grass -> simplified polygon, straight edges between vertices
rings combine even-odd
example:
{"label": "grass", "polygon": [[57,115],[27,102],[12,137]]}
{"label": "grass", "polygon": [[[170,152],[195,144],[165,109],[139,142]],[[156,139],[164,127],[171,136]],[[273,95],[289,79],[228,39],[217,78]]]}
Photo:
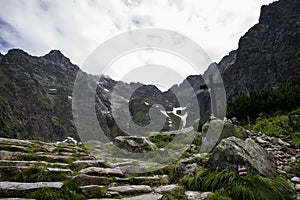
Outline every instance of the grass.
{"label": "grass", "polygon": [[171,191],[163,195],[162,200],[187,200],[187,196],[185,194],[185,190],[182,188],[178,188],[178,189]]}
{"label": "grass", "polygon": [[218,192],[214,198],[220,198],[220,190],[226,191],[229,193],[226,195],[234,200],[271,200],[290,200],[294,199],[295,195],[295,191],[288,181],[283,178],[279,176],[274,179],[263,177],[257,174],[249,174],[245,176],[240,176],[234,172],[228,170],[218,171],[207,169],[202,169],[197,172],[196,176],[192,177],[185,177],[179,182],[188,188],[187,189],[191,190],[208,191]]}
{"label": "grass", "polygon": [[245,124],[244,122],[244,127],[248,129],[251,129],[257,132],[262,132],[272,136],[285,135],[290,135],[294,144],[295,148],[300,148],[300,117],[295,117],[293,116],[300,115],[300,109],[298,109],[286,114],[284,113],[278,112],[269,118],[263,119],[257,121],[253,123],[249,122]]}
{"label": "grass", "polygon": [[150,136],[149,139],[152,143],[153,143],[159,148],[164,148],[166,146],[174,139],[175,135],[170,135],[158,134],[154,136]]}
{"label": "grass", "polygon": [[56,199],[75,200],[82,200],[86,199],[85,195],[81,193],[80,189],[78,188],[80,187],[78,183],[73,181],[65,181],[64,183],[63,181],[63,186],[61,189],[47,188],[41,188],[34,191],[28,194],[26,197],[29,198],[40,200],[51,200]]}
{"label": "grass", "polygon": [[55,181],[61,181],[65,180],[65,177],[69,175],[70,175],[70,173],[62,172],[55,172],[53,173],[45,171],[46,169],[45,167],[41,167],[33,166],[35,167],[31,167],[22,171],[16,176],[16,180],[20,182],[32,182]]}

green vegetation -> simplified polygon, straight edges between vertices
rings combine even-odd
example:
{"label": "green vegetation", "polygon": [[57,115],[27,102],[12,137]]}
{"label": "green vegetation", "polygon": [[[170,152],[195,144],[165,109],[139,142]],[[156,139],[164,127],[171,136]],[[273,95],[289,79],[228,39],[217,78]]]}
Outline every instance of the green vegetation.
{"label": "green vegetation", "polygon": [[185,194],[185,190],[183,188],[179,188],[175,190],[174,190],[163,195],[162,200],[176,200],[174,199],[179,200],[179,199],[182,200],[187,200],[187,196]]}
{"label": "green vegetation", "polygon": [[196,176],[192,177],[185,177],[179,181],[180,183],[186,186],[189,190],[210,191],[216,192],[215,197],[210,198],[221,199],[221,198],[217,196],[229,197],[235,200],[247,199],[248,200],[289,200],[295,198],[295,192],[293,188],[290,183],[280,176],[276,177],[275,179],[271,179],[263,177],[257,174],[249,174],[245,176],[241,176],[232,171],[226,170],[220,171],[216,171],[208,169],[202,169],[197,172]]}
{"label": "green vegetation", "polygon": [[246,128],[251,129],[257,132],[263,132],[269,135],[275,136],[282,135],[290,135],[293,141],[296,148],[300,148],[300,109],[297,109],[287,114],[283,114],[279,112],[274,114],[272,117],[264,119],[258,120],[254,122],[249,121],[248,123],[244,125]]}
{"label": "green vegetation", "polygon": [[174,139],[175,135],[159,134],[158,134],[154,136],[150,136],[149,139],[152,143],[153,143],[159,148],[164,148],[166,146]]}
{"label": "green vegetation", "polygon": [[60,189],[47,188],[43,188],[36,190],[32,192],[27,195],[27,198],[31,198],[41,200],[51,200],[56,199],[75,200],[82,200],[87,198],[81,193],[81,192],[79,188],[79,184],[73,181],[65,181],[62,188]]}
{"label": "green vegetation", "polygon": [[31,167],[20,172],[16,177],[17,181],[22,182],[32,182],[55,181],[63,181],[67,175],[70,175],[70,173],[63,172],[59,172],[51,173],[46,171],[46,167]]}
{"label": "green vegetation", "polygon": [[248,95],[244,93],[240,96],[228,102],[227,109],[227,115],[230,117],[236,117],[241,120],[246,120],[248,116],[252,121],[257,117],[259,113],[264,112],[272,115],[279,111],[289,112],[300,107],[300,72],[292,78],[283,84],[276,88],[263,89],[258,91],[254,90]]}

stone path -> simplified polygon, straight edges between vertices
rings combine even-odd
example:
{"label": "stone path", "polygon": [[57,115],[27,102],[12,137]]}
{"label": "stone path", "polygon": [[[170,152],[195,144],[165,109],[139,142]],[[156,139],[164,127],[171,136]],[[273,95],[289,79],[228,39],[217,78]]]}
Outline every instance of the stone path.
{"label": "stone path", "polygon": [[[59,192],[63,187],[65,180],[72,181],[80,184],[79,188],[82,194],[88,199],[120,199],[133,200],[162,199],[164,195],[182,187],[177,185],[169,185],[169,177],[166,175],[154,175],[140,176],[125,173],[121,171],[121,167],[129,167],[133,160],[122,159],[114,162],[110,159],[96,159],[92,156],[88,154],[86,150],[74,144],[64,143],[57,144],[53,143],[47,143],[35,141],[8,139],[0,138],[0,197],[8,199],[11,198],[25,198],[29,193],[40,190],[43,188],[51,188]],[[44,175],[51,177],[57,175],[58,180],[52,181],[46,181],[32,180],[28,182],[20,180],[20,174],[25,175],[26,170],[38,168],[43,170]],[[33,176],[36,174],[29,174],[29,176]]]}
{"label": "stone path", "polygon": [[274,156],[276,160],[277,172],[282,175],[291,180],[297,192],[297,200],[300,200],[300,178],[298,177],[294,174],[290,172],[293,166],[298,164],[300,157],[300,149],[296,149],[292,148],[292,144],[290,142],[290,137],[285,135],[281,135],[277,137],[275,137],[269,136],[263,133],[256,133],[252,131],[249,131],[249,136],[255,141],[263,147],[266,151]]}

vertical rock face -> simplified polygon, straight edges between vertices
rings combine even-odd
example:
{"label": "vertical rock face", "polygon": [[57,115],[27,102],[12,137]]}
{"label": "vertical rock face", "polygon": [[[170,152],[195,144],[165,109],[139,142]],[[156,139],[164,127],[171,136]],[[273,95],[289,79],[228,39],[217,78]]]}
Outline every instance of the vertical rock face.
{"label": "vertical rock face", "polygon": [[[23,51],[15,49],[8,52],[0,61],[0,86],[1,104],[0,137],[27,138],[33,138],[51,141],[62,139],[68,136],[74,136],[75,128],[72,120],[71,103],[70,98],[72,95],[72,89],[76,74],[79,68],[73,64],[59,52],[54,52],[50,53],[44,57],[34,57],[29,55]],[[60,62],[64,60],[63,64]]]}
{"label": "vertical rock face", "polygon": [[273,3],[267,6],[262,6],[259,23],[252,27],[240,40],[235,63],[227,67],[222,75],[226,86],[228,98],[230,98],[245,92],[247,93],[255,89],[267,88],[276,86],[284,82],[294,75],[294,73],[300,70],[300,2],[296,0],[282,0]]}

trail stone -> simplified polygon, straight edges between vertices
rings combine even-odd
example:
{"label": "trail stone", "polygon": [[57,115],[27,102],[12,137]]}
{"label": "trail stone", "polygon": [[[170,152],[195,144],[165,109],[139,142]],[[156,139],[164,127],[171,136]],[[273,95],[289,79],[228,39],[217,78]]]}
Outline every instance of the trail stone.
{"label": "trail stone", "polygon": [[164,194],[162,193],[167,193],[177,191],[183,189],[183,187],[176,184],[171,184],[173,185],[166,185],[157,187],[153,189],[154,191],[155,192],[160,193]]}
{"label": "trail stone", "polygon": [[0,193],[2,196],[3,197],[22,197],[31,192],[37,189],[42,188],[54,188],[58,189],[62,188],[63,184],[62,182],[42,182],[30,183],[10,182],[0,182]]}
{"label": "trail stone", "polygon": [[156,145],[149,141],[148,141],[146,137],[128,136],[119,136],[115,138],[116,144],[121,148],[131,152],[139,153],[156,150],[157,149]]}
{"label": "trail stone", "polygon": [[113,168],[107,168],[93,167],[90,167],[83,169],[78,172],[82,174],[95,175],[103,175],[115,177],[113,176],[122,177],[124,176],[123,172],[119,169]]}
{"label": "trail stone", "polygon": [[146,185],[127,185],[123,186],[119,186],[113,187],[108,188],[108,191],[112,191],[117,192],[120,194],[125,194],[132,195],[144,193],[148,193],[152,192],[152,190],[150,186]]}
{"label": "trail stone", "polygon": [[[71,177],[66,177],[69,179],[77,182],[82,185],[100,185],[104,183],[105,182],[109,183],[110,182],[115,179],[115,178],[102,177],[98,176],[92,176],[84,174],[78,174],[78,175]],[[111,178],[112,180],[110,180]]]}
{"label": "trail stone", "polygon": [[88,185],[84,186],[81,186],[80,189],[88,199],[89,198],[103,197],[105,192],[105,186],[93,185]]}

